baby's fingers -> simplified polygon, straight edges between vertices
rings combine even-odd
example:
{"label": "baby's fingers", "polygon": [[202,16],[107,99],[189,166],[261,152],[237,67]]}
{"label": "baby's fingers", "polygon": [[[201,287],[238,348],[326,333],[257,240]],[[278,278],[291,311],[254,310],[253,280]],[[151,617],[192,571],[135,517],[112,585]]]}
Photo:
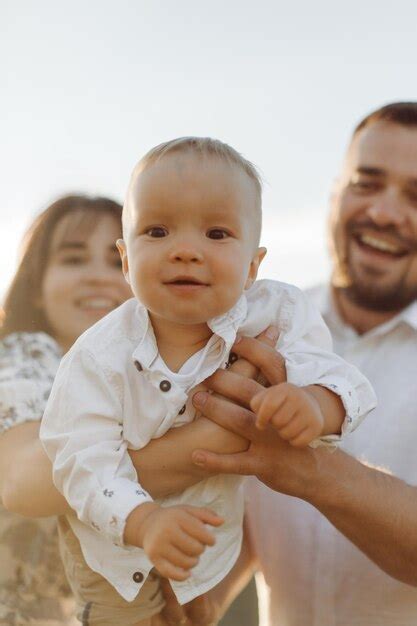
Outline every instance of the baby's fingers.
{"label": "baby's fingers", "polygon": [[271,420],[272,416],[280,410],[286,401],[286,397],[285,388],[280,385],[276,385],[265,390],[256,395],[252,400],[250,404],[251,408],[256,414],[256,427],[262,431]]}
{"label": "baby's fingers", "polygon": [[306,422],[302,414],[294,417],[284,426],[278,429],[279,435],[285,440],[290,441],[294,440],[299,435],[306,429]]}
{"label": "baby's fingers", "polygon": [[164,550],[163,558],[174,566],[182,569],[186,571],[191,569],[196,566],[199,560],[198,556],[190,556],[185,553],[174,545],[169,545],[165,551]]}
{"label": "baby's fingers", "polygon": [[189,514],[181,521],[181,529],[189,536],[195,539],[199,542],[205,545],[211,546],[215,544],[215,539],[213,534],[206,528],[205,524],[209,524],[217,526],[221,525],[223,523],[223,519],[213,513],[208,511],[205,509],[201,509],[190,507],[187,513]]}
{"label": "baby's fingers", "polygon": [[158,571],[160,575],[164,577],[172,580],[181,581],[188,579],[190,575],[190,571],[174,565],[167,560],[163,558],[159,558],[154,561],[154,566]]}
{"label": "baby's fingers", "polygon": [[224,523],[224,519],[209,509],[189,506],[186,506],[185,509],[193,516],[205,524],[208,524],[215,527],[220,526]]}
{"label": "baby's fingers", "polygon": [[198,557],[204,552],[206,545],[200,541],[191,536],[187,533],[181,530],[175,535],[172,540],[172,544],[178,548],[181,552],[191,557]]}

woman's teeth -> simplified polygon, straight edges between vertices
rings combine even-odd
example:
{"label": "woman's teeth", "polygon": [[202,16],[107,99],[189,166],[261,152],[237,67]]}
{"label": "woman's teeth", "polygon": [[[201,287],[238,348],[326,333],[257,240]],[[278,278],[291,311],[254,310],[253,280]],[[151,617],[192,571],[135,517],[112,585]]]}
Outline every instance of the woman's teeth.
{"label": "woman's teeth", "polygon": [[114,300],[109,298],[86,298],[79,301],[79,306],[84,309],[91,309],[95,310],[110,309],[115,308],[116,304]]}

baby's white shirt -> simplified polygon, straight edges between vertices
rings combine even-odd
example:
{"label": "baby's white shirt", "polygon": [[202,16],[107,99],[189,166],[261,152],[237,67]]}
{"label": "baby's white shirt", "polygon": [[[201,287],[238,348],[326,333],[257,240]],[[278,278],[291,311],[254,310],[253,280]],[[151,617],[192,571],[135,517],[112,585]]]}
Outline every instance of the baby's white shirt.
{"label": "baby's white shirt", "polygon": [[[243,294],[231,311],[208,322],[213,334],[206,346],[187,361],[177,373],[171,372],[160,357],[147,310],[135,299],[129,300],[96,324],[80,337],[61,362],[41,425],[41,439],[53,464],[54,482],[77,514],[68,518],[90,568],[105,577],[127,601],[133,601],[153,566],[142,549],[124,545],[123,534],[127,517],[135,507],[153,499],[140,485],[127,449],[141,449],[153,438],[160,437],[169,429],[191,422],[195,415],[189,392],[218,369],[227,367],[229,353],[238,332],[247,336],[256,336],[273,323],[281,332],[275,348],[285,357],[288,382],[301,386],[316,384],[329,388],[341,397],[346,411],[342,436],[353,430],[376,403],[374,393],[366,378],[353,366],[331,352],[331,336],[322,319],[303,293],[294,286],[262,279]],[[159,501],[162,505],[186,504],[209,507],[225,519],[223,526],[213,529],[217,544],[206,549],[189,579],[183,582],[170,581],[180,604],[185,603],[216,585],[230,570],[239,555],[242,535],[243,501],[239,477],[221,475],[204,480],[180,493]],[[330,435],[322,438],[312,445],[335,445],[341,436]]]}

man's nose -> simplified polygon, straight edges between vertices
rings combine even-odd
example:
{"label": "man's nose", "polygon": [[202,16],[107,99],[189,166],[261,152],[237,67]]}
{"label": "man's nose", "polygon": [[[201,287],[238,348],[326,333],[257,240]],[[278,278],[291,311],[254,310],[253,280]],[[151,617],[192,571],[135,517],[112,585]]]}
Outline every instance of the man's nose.
{"label": "man's nose", "polygon": [[374,200],[367,210],[367,214],[375,224],[382,227],[391,225],[398,226],[402,224],[405,218],[405,214],[401,198],[394,193],[388,193],[374,199]]}

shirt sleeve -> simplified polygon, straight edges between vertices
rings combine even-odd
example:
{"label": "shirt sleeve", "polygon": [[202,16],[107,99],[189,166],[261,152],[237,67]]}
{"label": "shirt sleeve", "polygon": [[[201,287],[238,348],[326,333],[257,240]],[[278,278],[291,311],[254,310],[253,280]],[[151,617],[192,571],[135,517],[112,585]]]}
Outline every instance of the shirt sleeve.
{"label": "shirt sleeve", "polygon": [[326,435],[312,442],[310,446],[327,445],[334,446],[344,436],[355,429],[366,415],[376,406],[376,397],[372,387],[364,375],[354,366],[348,363],[332,352],[332,342],[330,333],[319,313],[301,290],[293,288],[283,309],[282,319],[277,322],[279,327],[284,327],[277,344],[277,349],[286,360],[287,380],[297,386],[320,385],[340,396],[346,412],[340,435]]}
{"label": "shirt sleeve", "polygon": [[14,333],[7,336],[0,344],[0,434],[17,425],[27,422],[41,420],[57,369],[59,365],[61,354],[58,346],[54,340],[44,333]]}
{"label": "shirt sleeve", "polygon": [[123,536],[126,520],[131,511],[144,502],[153,500],[150,496],[138,483],[135,469],[127,452],[127,444],[123,439],[122,403],[112,373],[104,370],[90,352],[76,347],[64,359],[56,378],[42,423],[40,436],[46,451],[53,464],[53,475],[55,484],[62,493],[81,521],[104,535],[115,544],[124,545]]}

